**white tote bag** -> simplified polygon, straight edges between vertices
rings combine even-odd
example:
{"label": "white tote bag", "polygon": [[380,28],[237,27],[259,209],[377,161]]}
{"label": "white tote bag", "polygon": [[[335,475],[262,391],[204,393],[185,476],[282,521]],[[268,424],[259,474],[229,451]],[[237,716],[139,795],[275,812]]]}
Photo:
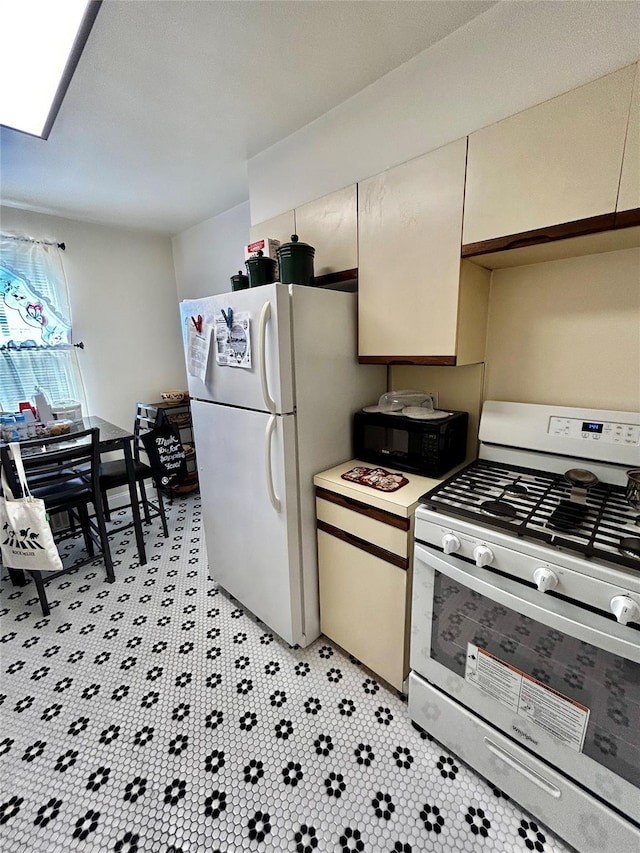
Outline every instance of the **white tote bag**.
{"label": "white tote bag", "polygon": [[31,495],[25,475],[19,444],[14,442],[8,445],[15,464],[23,495],[15,498],[9,487],[3,468],[1,475],[3,496],[0,500],[0,545],[3,564],[9,568],[27,570],[60,571],[63,567],[51,530],[44,501]]}

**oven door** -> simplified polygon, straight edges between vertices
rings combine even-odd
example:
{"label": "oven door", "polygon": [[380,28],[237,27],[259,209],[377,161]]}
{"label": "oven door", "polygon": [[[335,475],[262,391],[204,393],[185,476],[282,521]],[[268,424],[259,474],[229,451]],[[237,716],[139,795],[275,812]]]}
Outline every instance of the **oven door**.
{"label": "oven door", "polygon": [[527,585],[416,543],[415,547],[410,668],[464,706],[633,819],[638,821],[640,770],[640,631],[558,598],[543,594]]}

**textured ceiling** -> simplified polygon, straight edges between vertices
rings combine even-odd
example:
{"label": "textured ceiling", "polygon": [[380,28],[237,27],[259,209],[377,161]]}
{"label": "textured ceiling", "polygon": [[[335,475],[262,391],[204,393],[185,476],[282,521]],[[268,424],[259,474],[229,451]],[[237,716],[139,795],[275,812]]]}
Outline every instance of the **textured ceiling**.
{"label": "textured ceiling", "polygon": [[494,2],[395,2],[296,0],[292,2],[247,2],[243,0],[104,0],[84,51],[50,135],[46,141],[1,128],[0,197],[3,203],[82,219],[173,234],[248,199],[246,159],[307,124],[488,9]]}

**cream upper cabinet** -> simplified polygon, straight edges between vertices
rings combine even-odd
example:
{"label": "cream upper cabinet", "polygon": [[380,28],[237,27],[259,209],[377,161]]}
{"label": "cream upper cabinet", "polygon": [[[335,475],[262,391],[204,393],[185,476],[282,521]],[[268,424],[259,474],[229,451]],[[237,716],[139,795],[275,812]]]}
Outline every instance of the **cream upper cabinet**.
{"label": "cream upper cabinet", "polygon": [[[359,263],[359,355],[361,359],[451,364],[483,360],[486,310],[475,317],[473,311],[465,312],[460,305],[461,285],[460,253],[467,139],[461,139],[364,181],[358,187]],[[458,347],[463,345],[464,333],[459,334],[459,315],[474,328],[473,340],[481,345],[464,346],[463,361],[457,361]],[[477,292],[469,291],[470,299],[484,301],[488,293],[488,272],[475,268],[482,281]]]}
{"label": "cream upper cabinet", "polygon": [[314,273],[316,277],[358,268],[357,224],[357,184],[326,195],[250,228],[250,240],[266,237],[276,239],[283,243],[290,242],[292,234],[297,234],[301,242],[307,243],[315,247],[314,266]]}
{"label": "cream upper cabinet", "polygon": [[250,242],[264,237],[278,240],[282,243],[289,242],[293,233],[295,233],[295,215],[293,209],[270,219],[254,225],[250,229]]}
{"label": "cream upper cabinet", "polygon": [[640,63],[636,67],[636,72],[623,159],[619,193],[618,198],[617,211],[621,211],[640,208]]}
{"label": "cream upper cabinet", "polygon": [[357,249],[357,186],[355,184],[295,208],[296,231],[300,240],[315,247],[314,272],[316,277],[357,268],[358,264]]}
{"label": "cream upper cabinet", "polygon": [[631,98],[636,66],[630,66],[471,134],[469,141],[463,237],[463,245],[615,212]]}

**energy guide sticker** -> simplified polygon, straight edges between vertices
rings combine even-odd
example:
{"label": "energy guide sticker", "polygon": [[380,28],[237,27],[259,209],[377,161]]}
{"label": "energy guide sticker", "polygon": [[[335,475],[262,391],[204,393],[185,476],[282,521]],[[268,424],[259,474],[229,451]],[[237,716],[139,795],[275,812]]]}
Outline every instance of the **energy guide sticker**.
{"label": "energy guide sticker", "polygon": [[466,680],[520,716],[544,729],[570,748],[582,752],[590,711],[587,707],[554,690],[531,676],[472,644],[468,644],[465,673]]}

